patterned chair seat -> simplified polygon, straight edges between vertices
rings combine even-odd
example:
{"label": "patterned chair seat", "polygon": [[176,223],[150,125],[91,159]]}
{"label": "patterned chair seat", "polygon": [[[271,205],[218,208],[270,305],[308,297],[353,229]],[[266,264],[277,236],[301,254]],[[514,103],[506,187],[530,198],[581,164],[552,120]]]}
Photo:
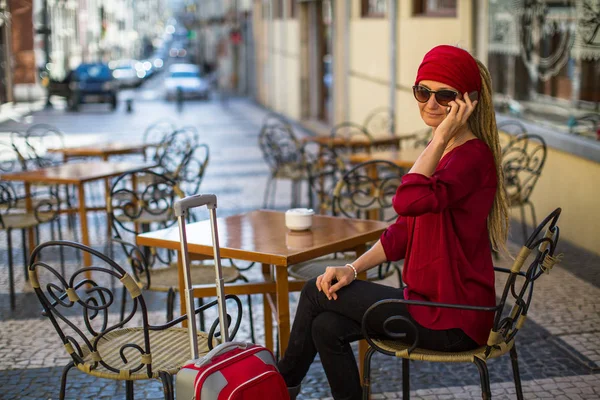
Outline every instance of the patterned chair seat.
{"label": "patterned chair seat", "polygon": [[[125,349],[124,353],[128,362],[124,363],[120,354],[121,347],[127,344],[136,344],[143,349],[144,343],[144,328],[123,328],[108,333],[99,342],[97,354],[84,351],[83,364],[76,365],[78,369],[91,375],[103,378],[116,379],[120,376],[129,380],[149,379],[144,367],[135,372],[130,372],[128,377],[124,371],[137,368],[144,362],[140,362],[140,353],[133,348]],[[151,360],[153,373],[151,378],[159,378],[159,372],[163,371],[173,375],[190,359],[190,351],[188,331],[186,328],[172,328],[161,331],[149,331],[151,347]],[[198,332],[198,341],[199,355],[202,356],[208,352],[208,333]],[[103,361],[113,367],[120,366],[121,372],[115,372],[108,369],[99,363],[94,367],[95,362],[98,358],[98,353]]]}

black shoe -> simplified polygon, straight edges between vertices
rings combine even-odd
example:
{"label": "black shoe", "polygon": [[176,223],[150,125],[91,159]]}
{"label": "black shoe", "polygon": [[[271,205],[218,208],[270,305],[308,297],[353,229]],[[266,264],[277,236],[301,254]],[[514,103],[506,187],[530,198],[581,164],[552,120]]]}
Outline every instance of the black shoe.
{"label": "black shoe", "polygon": [[301,390],[301,385],[300,385],[293,387],[289,387],[287,388],[290,399],[291,400],[295,400]]}

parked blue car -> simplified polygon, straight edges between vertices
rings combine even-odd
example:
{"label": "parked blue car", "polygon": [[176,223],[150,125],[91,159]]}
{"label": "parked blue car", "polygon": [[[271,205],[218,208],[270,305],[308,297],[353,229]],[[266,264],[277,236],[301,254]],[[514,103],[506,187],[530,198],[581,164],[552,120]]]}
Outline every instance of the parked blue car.
{"label": "parked blue car", "polygon": [[110,105],[111,111],[117,108],[117,99],[118,85],[113,76],[112,71],[107,64],[99,63],[85,63],[80,65],[69,73],[64,81],[60,82],[50,82],[50,91],[52,95],[62,96],[66,98],[69,109],[77,111],[81,104],[90,103],[106,103]]}

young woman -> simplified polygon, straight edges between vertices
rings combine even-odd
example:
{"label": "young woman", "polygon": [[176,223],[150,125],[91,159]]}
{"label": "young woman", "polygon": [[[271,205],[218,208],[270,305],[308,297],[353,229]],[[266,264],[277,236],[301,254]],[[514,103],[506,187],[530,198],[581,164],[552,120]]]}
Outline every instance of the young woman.
{"label": "young woman", "polygon": [[[495,303],[494,277],[491,249],[505,248],[508,225],[507,205],[500,162],[500,148],[492,100],[491,80],[487,69],[467,52],[455,46],[436,46],[426,54],[419,68],[413,90],[423,122],[433,128],[433,137],[408,174],[404,175],[392,203],[399,217],[382,235],[379,241],[352,264],[328,267],[325,273],[306,284],[301,294],[287,350],[279,365],[293,400],[298,394],[301,382],[318,351],[335,400],[360,399],[362,394],[358,370],[350,343],[362,338],[361,323],[364,313],[373,303],[384,299],[395,298],[492,307]],[[377,315],[376,320],[384,321],[389,315],[401,315],[413,321],[419,329],[419,347],[437,350],[460,351],[473,349],[485,343],[493,322],[493,313],[415,306],[395,305]],[[382,263],[404,259],[403,277],[406,287],[402,290],[366,281],[356,281],[356,275]],[[408,342],[414,339],[413,331],[406,329]]]}

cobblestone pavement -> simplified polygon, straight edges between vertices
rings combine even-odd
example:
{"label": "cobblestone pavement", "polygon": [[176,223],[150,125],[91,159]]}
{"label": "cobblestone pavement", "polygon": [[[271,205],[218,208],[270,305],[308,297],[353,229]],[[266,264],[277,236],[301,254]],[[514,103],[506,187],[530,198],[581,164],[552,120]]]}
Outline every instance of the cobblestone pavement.
{"label": "cobblestone pavement", "polygon": [[[523,331],[518,336],[519,361],[525,398],[600,399],[600,257],[585,252],[563,241],[559,250],[565,253],[564,261],[536,283],[533,307]],[[219,199],[219,216],[228,215],[260,208],[268,171],[257,146],[257,137],[261,121],[266,112],[249,101],[240,99],[230,101],[228,109],[215,102],[186,104],[183,114],[174,114],[172,105],[151,101],[136,105],[136,114],[107,114],[96,107],[76,115],[59,110],[36,112],[32,121],[54,124],[66,132],[70,144],[116,139],[127,133],[127,140],[141,140],[143,129],[156,119],[166,116],[174,117],[179,125],[192,125],[198,128],[202,140],[210,145],[211,159],[201,192],[216,193]],[[10,311],[8,297],[6,236],[3,231],[0,235],[0,334],[0,399],[58,399],[62,367],[70,361],[50,323],[41,317],[39,303],[23,275],[20,235],[15,234],[13,239],[17,292],[17,310]],[[411,396],[415,399],[476,399],[481,397],[477,369],[474,365],[413,362],[411,366]],[[67,398],[125,399],[124,384],[91,377],[75,370],[70,372],[67,389]],[[375,354],[372,373],[374,399],[401,399],[401,362],[391,357]],[[494,399],[515,399],[510,363],[507,356],[488,362]],[[318,357],[304,382],[300,399],[325,399],[331,396]],[[147,291],[144,295],[149,305],[151,322],[162,323],[165,317],[165,295]],[[92,244],[99,250],[105,251],[105,222],[101,216],[94,216],[90,219]],[[136,398],[162,399],[161,384],[157,381],[135,383]],[[257,342],[263,342],[261,297],[253,296],[253,305]],[[277,189],[276,209],[284,209],[289,205],[290,186],[281,182]],[[244,319],[238,339],[249,340],[249,325]],[[19,127],[12,122],[0,124],[1,133]],[[74,256],[67,254],[67,269],[78,268]],[[292,316],[297,298],[294,293],[291,297]],[[42,229],[42,240],[49,240],[49,232]],[[251,280],[257,273],[251,269],[247,274]],[[497,286],[502,288],[502,277],[498,276]],[[7,140],[7,134],[0,133],[0,140]],[[498,264],[509,265],[509,260],[503,259]]]}

